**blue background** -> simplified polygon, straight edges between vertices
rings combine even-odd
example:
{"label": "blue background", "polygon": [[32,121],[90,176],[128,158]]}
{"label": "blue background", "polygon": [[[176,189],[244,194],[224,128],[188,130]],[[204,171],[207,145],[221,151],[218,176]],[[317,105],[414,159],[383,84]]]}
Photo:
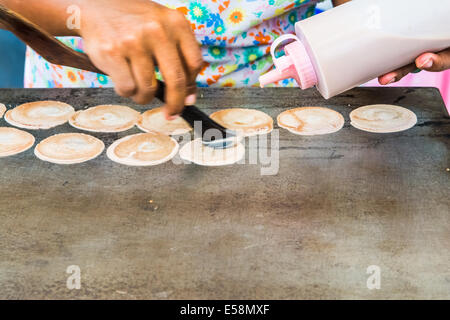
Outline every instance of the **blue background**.
{"label": "blue background", "polygon": [[0,88],[19,88],[23,87],[24,79],[25,52],[26,48],[24,44],[8,31],[0,30],[0,42],[1,46],[0,55]]}

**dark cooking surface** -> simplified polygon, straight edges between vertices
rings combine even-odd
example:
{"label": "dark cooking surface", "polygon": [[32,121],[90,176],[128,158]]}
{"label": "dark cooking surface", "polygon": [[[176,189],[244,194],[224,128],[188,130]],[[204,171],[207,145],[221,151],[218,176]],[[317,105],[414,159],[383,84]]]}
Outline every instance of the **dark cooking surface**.
{"label": "dark cooking surface", "polygon": [[[277,175],[261,176],[261,165],[252,164],[213,168],[171,163],[143,168],[126,167],[109,161],[104,153],[94,161],[72,166],[53,165],[36,159],[31,150],[16,156],[0,159],[0,298],[213,298],[450,298],[450,191],[449,153],[450,141],[450,120],[443,117],[443,103],[437,89],[373,88],[358,88],[325,102],[313,89],[303,92],[297,89],[203,89],[197,105],[210,113],[223,107],[247,107],[265,111],[273,117],[287,108],[302,106],[329,106],[345,115],[345,128],[336,134],[304,138],[280,129],[280,167]],[[384,135],[362,132],[350,126],[348,116],[352,108],[375,103],[397,104],[413,110],[418,116],[418,125],[405,132]],[[78,109],[99,104],[128,103],[114,95],[112,89],[48,89],[42,90],[0,90],[0,101],[10,107],[28,101],[54,99],[68,102]],[[381,290],[368,290],[366,269],[370,264],[381,267]],[[66,267],[77,264],[81,269],[81,290],[68,290]],[[33,131],[38,141],[55,133],[78,131],[67,124],[50,130]],[[120,137],[139,131],[135,129],[119,134],[92,134],[104,140],[107,146]],[[128,104],[143,112],[146,108]]]}

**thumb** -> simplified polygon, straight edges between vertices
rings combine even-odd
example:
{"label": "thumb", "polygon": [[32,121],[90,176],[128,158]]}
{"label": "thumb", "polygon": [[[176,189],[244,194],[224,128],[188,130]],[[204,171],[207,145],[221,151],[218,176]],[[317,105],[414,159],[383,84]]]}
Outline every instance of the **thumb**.
{"label": "thumb", "polygon": [[436,54],[431,53],[427,53],[423,54],[416,59],[416,66],[420,69],[433,72],[438,72],[450,69],[450,48]]}

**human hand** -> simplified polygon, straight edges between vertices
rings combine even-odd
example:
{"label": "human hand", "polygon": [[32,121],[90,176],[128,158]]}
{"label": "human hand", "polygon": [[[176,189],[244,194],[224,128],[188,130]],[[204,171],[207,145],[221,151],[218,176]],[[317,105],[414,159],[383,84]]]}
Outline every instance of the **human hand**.
{"label": "human hand", "polygon": [[398,81],[408,74],[417,70],[423,70],[433,72],[438,72],[450,69],[450,48],[435,54],[433,53],[425,53],[421,55],[416,59],[414,63],[383,75],[378,78],[380,84],[385,85],[393,83]]}
{"label": "human hand", "polygon": [[116,0],[81,0],[81,28],[78,33],[85,40],[85,50],[96,67],[108,74],[113,80],[116,92],[123,97],[131,97],[136,103],[143,104],[148,103],[153,99],[157,86],[155,75],[155,63],[158,67],[166,83],[165,112],[168,117],[181,113],[185,105],[195,103],[196,77],[203,64],[200,48],[191,29],[190,25],[182,13],[165,7],[154,2],[146,0],[130,0],[126,1]]}

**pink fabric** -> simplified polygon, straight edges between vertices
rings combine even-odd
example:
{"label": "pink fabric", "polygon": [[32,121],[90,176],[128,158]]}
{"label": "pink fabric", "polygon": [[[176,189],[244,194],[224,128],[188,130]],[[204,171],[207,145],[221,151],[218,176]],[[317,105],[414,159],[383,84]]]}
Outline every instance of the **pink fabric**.
{"label": "pink fabric", "polygon": [[[423,71],[417,74],[410,74],[402,79],[402,80],[396,83],[388,85],[394,87],[403,87],[407,86],[418,87],[435,87],[439,89],[444,100],[446,105],[447,110],[448,110],[450,114],[450,70],[448,70],[443,72],[437,73]],[[375,79],[365,84],[365,86],[380,86],[377,79]]]}

